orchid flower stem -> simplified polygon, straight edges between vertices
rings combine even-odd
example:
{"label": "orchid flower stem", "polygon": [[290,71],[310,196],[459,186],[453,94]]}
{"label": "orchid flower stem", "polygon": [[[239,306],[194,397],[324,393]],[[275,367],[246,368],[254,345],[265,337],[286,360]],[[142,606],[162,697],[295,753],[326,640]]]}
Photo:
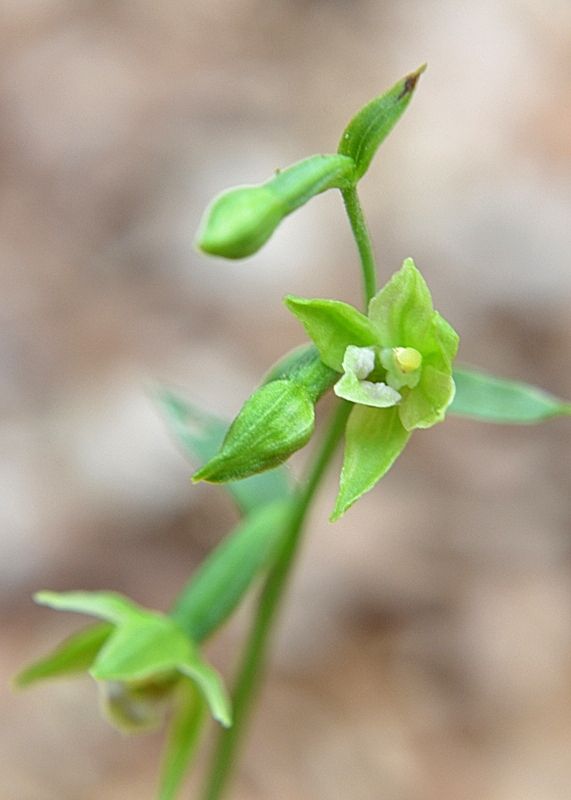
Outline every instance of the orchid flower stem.
{"label": "orchid flower stem", "polygon": [[307,480],[300,490],[293,504],[289,526],[289,534],[281,551],[262,588],[253,625],[243,653],[232,697],[233,715],[233,724],[231,728],[220,731],[203,794],[203,800],[220,800],[228,786],[236,759],[238,747],[242,741],[248,717],[260,685],[264,668],[270,637],[295,559],[309,508],[343,433],[352,404],[342,401],[336,408],[322,444],[310,468]]}
{"label": "orchid flower stem", "polygon": [[370,301],[377,293],[377,283],[376,266],[371,239],[357,192],[356,185],[341,191],[345,206],[360,257],[365,299],[365,308],[367,308]]}

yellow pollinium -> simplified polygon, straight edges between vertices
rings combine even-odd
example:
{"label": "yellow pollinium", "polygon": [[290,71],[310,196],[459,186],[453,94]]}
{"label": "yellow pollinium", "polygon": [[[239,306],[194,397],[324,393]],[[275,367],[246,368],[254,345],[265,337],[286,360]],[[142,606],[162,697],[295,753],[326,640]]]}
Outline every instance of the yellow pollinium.
{"label": "yellow pollinium", "polygon": [[393,349],[394,361],[395,364],[403,373],[408,374],[414,372],[419,369],[422,363],[422,356],[416,349],[408,347],[397,347]]}

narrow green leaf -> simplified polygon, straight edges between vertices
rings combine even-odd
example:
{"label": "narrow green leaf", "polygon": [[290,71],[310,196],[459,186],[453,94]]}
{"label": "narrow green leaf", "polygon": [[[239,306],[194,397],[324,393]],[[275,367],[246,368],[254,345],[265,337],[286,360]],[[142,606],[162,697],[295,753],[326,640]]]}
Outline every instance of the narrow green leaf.
{"label": "narrow green leaf", "polygon": [[[215,416],[205,413],[173,391],[163,389],[158,394],[158,399],[166,419],[175,439],[190,457],[197,460],[200,466],[216,455],[228,430],[229,425]],[[261,505],[291,496],[292,488],[287,470],[283,467],[278,467],[239,481],[225,483],[224,487],[233,498],[243,514],[247,514]]]}
{"label": "narrow green leaf", "polygon": [[312,156],[276,173],[271,179],[261,185],[237,187],[224,192],[215,198],[205,212],[197,237],[197,246],[206,253],[232,259],[244,258],[257,252],[271,236],[283,218],[318,194],[330,188],[344,188],[352,181],[354,168],[352,159],[339,154]]}
{"label": "narrow green leaf", "polygon": [[287,534],[287,523],[291,510],[291,502],[279,501],[260,508],[252,513],[236,527],[206,559],[179,595],[171,615],[190,638],[197,642],[201,642],[220,627],[235,609],[261,570],[271,562]]}
{"label": "narrow green leaf", "polygon": [[373,488],[378,481],[390,468],[405,446],[410,435],[403,427],[398,414],[398,407],[382,409],[359,405],[355,405],[350,414],[346,429],[344,459],[340,482],[340,487],[334,511],[331,517],[332,522],[339,519],[357,499]]}
{"label": "narrow green leaf", "polygon": [[190,680],[182,680],[178,688],[169,733],[163,758],[158,796],[158,800],[176,800],[183,781],[196,752],[207,718],[205,702]]}
{"label": "narrow green leaf", "polygon": [[289,295],[285,299],[285,303],[288,308],[302,323],[308,335],[313,341],[319,352],[322,362],[337,372],[343,372],[342,361],[348,345],[367,346],[379,343],[378,337],[369,319],[352,306],[341,301],[321,299],[305,299]]}
{"label": "narrow green leaf", "polygon": [[42,680],[61,677],[66,677],[85,672],[89,668],[103,645],[113,630],[113,625],[105,623],[100,623],[83,629],[69,637],[45,657],[35,662],[20,672],[14,681],[16,686],[23,688]]}
{"label": "narrow green leaf", "polygon": [[424,71],[427,65],[423,65],[414,72],[406,76],[385,93],[364,106],[350,122],[343,133],[338,149],[339,153],[350,157],[355,161],[356,176],[358,180],[366,173],[378,148],[390,132],[408,105],[420,76]]}
{"label": "narrow green leaf", "polygon": [[126,597],[118,593],[109,591],[91,592],[80,591],[59,593],[50,591],[41,591],[34,595],[34,599],[38,604],[47,606],[57,610],[75,612],[93,616],[112,623],[121,623],[129,621],[136,621],[146,616],[149,612],[134,603]]}
{"label": "narrow green leaf", "polygon": [[524,383],[498,378],[480,371],[462,367],[454,370],[454,379],[456,386],[456,395],[449,409],[450,413],[470,417],[487,422],[509,424],[532,424],[558,416],[571,415],[571,403],[565,402],[536,387]]}
{"label": "narrow green leaf", "polygon": [[291,455],[306,444],[313,433],[315,413],[312,399],[306,390],[296,382],[285,379],[263,385],[248,399],[229,429],[219,453],[193,476],[193,482],[204,480],[215,483],[224,482],[244,478],[282,463]]}

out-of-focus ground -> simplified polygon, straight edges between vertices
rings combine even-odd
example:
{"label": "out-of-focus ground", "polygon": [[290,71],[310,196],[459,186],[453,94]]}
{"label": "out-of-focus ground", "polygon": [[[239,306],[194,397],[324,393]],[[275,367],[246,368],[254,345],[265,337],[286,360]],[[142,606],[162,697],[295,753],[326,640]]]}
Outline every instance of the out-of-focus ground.
{"label": "out-of-focus ground", "polygon": [[[329,192],[287,220],[271,243],[245,264],[206,260],[191,247],[201,211],[215,193],[235,183],[263,181],[273,170],[314,152],[334,150],[341,128],[359,106],[424,60],[430,62],[413,103],[362,183],[362,194],[385,277],[413,254],[431,285],[437,306],[462,333],[461,359],[571,396],[570,234],[571,176],[571,6],[567,0],[405,1],[225,0],[3,0],[0,36],[0,270],[0,367],[2,414],[0,433],[0,666],[3,682],[81,622],[35,607],[29,597],[36,588],[114,588],[156,608],[166,608],[192,568],[234,523],[234,510],[217,488],[189,487],[189,467],[168,437],[150,396],[156,381],[179,385],[198,403],[230,418],[273,360],[304,337],[280,302],[286,292],[359,301],[355,254],[338,196]],[[237,780],[235,800],[567,800],[571,795],[571,583],[570,424],[556,421],[537,428],[511,429],[451,419],[444,425],[416,435],[390,476],[333,527],[326,520],[335,494],[335,469],[315,509],[311,532],[285,609],[270,673]],[[121,800],[152,798],[161,738],[123,739],[97,718],[94,686],[81,679],[1,696],[0,765],[2,800]],[[248,619],[244,611],[212,649],[213,660],[229,676]]]}

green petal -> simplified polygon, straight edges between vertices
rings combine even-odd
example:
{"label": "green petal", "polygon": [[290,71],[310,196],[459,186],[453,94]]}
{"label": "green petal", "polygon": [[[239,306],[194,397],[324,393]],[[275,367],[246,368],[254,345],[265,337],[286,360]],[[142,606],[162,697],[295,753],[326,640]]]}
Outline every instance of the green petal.
{"label": "green petal", "polygon": [[366,380],[359,380],[353,372],[346,372],[337,383],[334,387],[334,391],[337,396],[351,402],[377,408],[387,408],[395,405],[401,400],[401,395],[391,387],[381,382],[374,383]]}
{"label": "green petal", "polygon": [[48,591],[41,591],[34,595],[34,599],[38,604],[47,606],[57,610],[76,612],[94,616],[109,622],[118,623],[137,620],[146,615],[147,611],[119,593],[102,591],[98,592],[68,592],[60,593]]}
{"label": "green petal", "polygon": [[178,664],[188,658],[193,648],[192,643],[175,622],[167,617],[149,612],[145,618],[135,622],[131,622],[121,625],[109,639],[99,654],[90,671],[91,675],[97,680],[116,681],[139,681],[150,677],[161,676],[177,668]]}
{"label": "green petal", "polygon": [[361,178],[367,170],[378,148],[390,132],[408,105],[419,77],[427,66],[423,65],[416,71],[406,76],[388,91],[363,107],[347,126],[343,134],[337,151],[353,158],[356,165],[356,173],[357,179]]}
{"label": "green petal", "polygon": [[434,311],[431,322],[430,329],[426,337],[424,348],[424,360],[425,364],[430,364],[437,369],[451,374],[452,364],[456,356],[459,343],[459,336],[449,323],[436,311]]}
{"label": "green petal", "polygon": [[442,352],[451,364],[457,355],[459,343],[459,336],[452,326],[435,310],[432,321],[434,330]]}
{"label": "green petal", "polygon": [[183,781],[195,754],[207,719],[205,703],[202,696],[190,680],[181,680],[178,687],[170,729],[163,759],[158,796],[159,800],[175,800],[181,787]]}
{"label": "green petal", "polygon": [[532,424],[558,416],[571,416],[571,403],[565,402],[536,387],[524,383],[507,380],[475,370],[462,367],[454,370],[454,378],[456,385],[456,394],[453,402],[449,409],[450,413],[471,417],[486,422],[510,424]]}
{"label": "green petal", "polygon": [[369,307],[369,317],[374,326],[383,347],[413,347],[424,355],[433,317],[433,310],[430,292],[423,277],[411,258],[405,260],[402,267],[377,294],[371,301]]}
{"label": "green petal", "polygon": [[342,362],[348,345],[365,346],[377,344],[378,338],[373,327],[367,318],[351,305],[335,300],[298,298],[290,295],[285,300],[286,306],[302,323],[308,335],[312,339],[318,350],[322,361],[329,367],[338,372],[343,372]]}
{"label": "green petal", "polygon": [[63,642],[48,655],[32,664],[19,673],[15,680],[15,685],[21,688],[26,687],[38,681],[46,679],[69,676],[84,672],[90,667],[101,648],[113,630],[113,626],[107,623],[100,623],[88,627],[72,635]]}
{"label": "green petal", "polygon": [[219,453],[193,476],[194,483],[203,480],[215,483],[241,479],[283,463],[291,455],[306,444],[313,433],[315,417],[314,404],[308,392],[296,381],[284,379],[271,382],[260,387],[246,402],[231,426]]}
{"label": "green petal", "polygon": [[423,367],[419,384],[404,397],[398,408],[401,421],[405,429],[409,431],[418,428],[428,428],[443,420],[447,409],[454,397],[454,381],[450,375],[429,365]]}
{"label": "green petal", "polygon": [[331,521],[340,518],[355,501],[375,486],[378,481],[390,468],[407,443],[410,434],[405,430],[400,421],[397,407],[385,409],[372,408],[358,404],[352,410],[346,427],[344,461],[341,475],[339,492]]}

